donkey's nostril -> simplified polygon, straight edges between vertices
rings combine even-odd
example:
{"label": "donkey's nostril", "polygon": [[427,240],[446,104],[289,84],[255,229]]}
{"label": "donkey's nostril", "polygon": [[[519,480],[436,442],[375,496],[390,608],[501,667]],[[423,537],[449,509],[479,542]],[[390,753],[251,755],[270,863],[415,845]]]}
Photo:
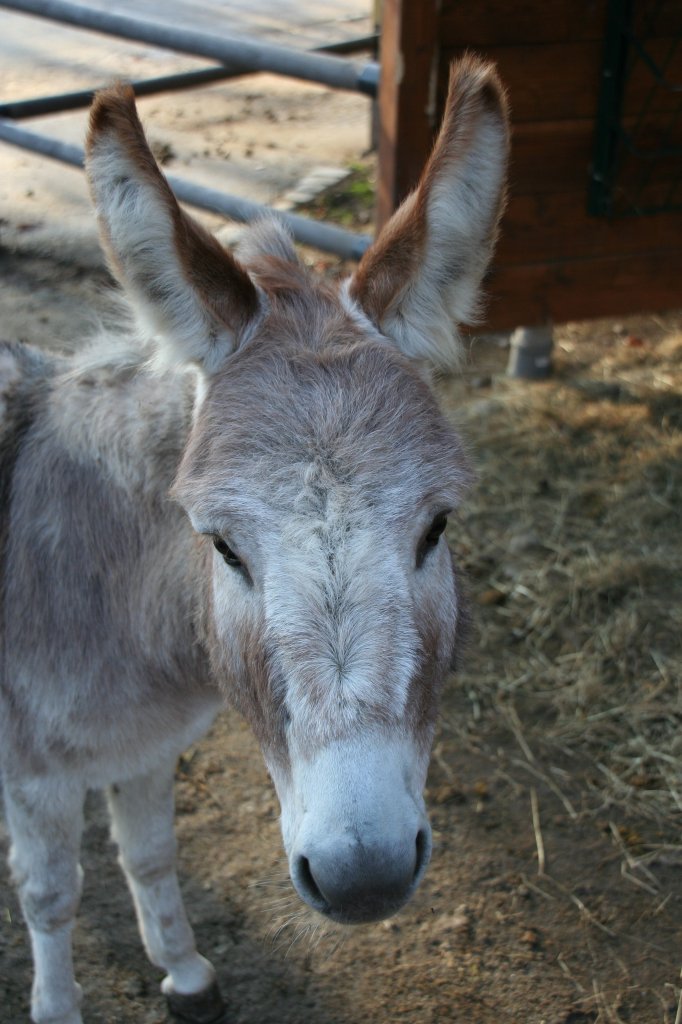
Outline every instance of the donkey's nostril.
{"label": "donkey's nostril", "polygon": [[301,853],[292,860],[291,875],[296,889],[305,902],[321,913],[343,923],[361,923],[382,919],[396,912],[409,898],[425,872],[431,853],[430,830],[427,826],[400,843],[396,842],[367,845],[360,842],[353,842],[346,836],[335,842],[312,845],[306,850],[307,856]]}
{"label": "donkey's nostril", "polygon": [[308,902],[316,909],[325,912],[328,907],[328,902],[323,895],[314,878],[308,858],[301,856],[297,859],[294,880],[298,887]]}
{"label": "donkey's nostril", "polygon": [[431,846],[430,831],[425,829],[420,829],[416,838],[416,857],[413,878],[415,882],[421,877],[427,866],[430,859],[431,851]]}

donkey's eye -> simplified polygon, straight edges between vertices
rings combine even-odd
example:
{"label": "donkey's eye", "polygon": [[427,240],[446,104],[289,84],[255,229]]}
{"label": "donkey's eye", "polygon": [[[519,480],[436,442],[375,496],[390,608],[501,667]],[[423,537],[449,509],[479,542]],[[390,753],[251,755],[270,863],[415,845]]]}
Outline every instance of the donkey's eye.
{"label": "donkey's eye", "polygon": [[447,513],[443,512],[436,515],[429,528],[423,537],[418,548],[416,562],[417,568],[420,568],[429,552],[436,546],[447,525]]}
{"label": "donkey's eye", "polygon": [[214,535],[212,539],[214,547],[228,565],[235,568],[243,568],[243,564],[239,557],[219,535]]}

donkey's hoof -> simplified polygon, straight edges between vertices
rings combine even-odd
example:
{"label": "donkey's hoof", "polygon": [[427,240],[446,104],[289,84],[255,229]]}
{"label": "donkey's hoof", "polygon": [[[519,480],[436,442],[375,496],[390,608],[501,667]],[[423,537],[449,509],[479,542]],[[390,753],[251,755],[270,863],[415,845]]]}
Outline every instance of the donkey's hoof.
{"label": "donkey's hoof", "polygon": [[173,1019],[190,1024],[227,1024],[227,1009],[219,989],[218,985],[215,981],[210,987],[198,993],[186,995],[175,993],[171,993],[166,996],[169,1012]]}

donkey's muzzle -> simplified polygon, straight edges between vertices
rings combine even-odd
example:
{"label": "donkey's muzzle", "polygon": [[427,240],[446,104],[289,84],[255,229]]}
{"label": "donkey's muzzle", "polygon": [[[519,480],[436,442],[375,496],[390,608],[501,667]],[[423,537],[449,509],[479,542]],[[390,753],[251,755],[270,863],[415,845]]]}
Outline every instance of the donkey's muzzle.
{"label": "donkey's muzzle", "polygon": [[431,846],[429,826],[419,830],[416,836],[398,843],[365,845],[359,838],[351,838],[346,835],[339,839],[331,838],[298,856],[292,866],[292,879],[299,894],[311,907],[336,921],[346,924],[366,923],[383,919],[397,912],[409,899],[419,883],[429,861]]}

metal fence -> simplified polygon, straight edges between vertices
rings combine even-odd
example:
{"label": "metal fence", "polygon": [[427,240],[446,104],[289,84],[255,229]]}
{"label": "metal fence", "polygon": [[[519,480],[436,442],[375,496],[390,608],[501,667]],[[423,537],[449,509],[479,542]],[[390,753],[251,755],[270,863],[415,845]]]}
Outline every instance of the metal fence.
{"label": "metal fence", "polygon": [[589,213],[614,217],[650,214],[682,209],[682,32],[669,29],[670,5],[661,0],[610,0],[608,14],[594,152],[588,204]]}
{"label": "metal fence", "polygon": [[[95,10],[64,0],[0,0],[1,7],[94,31],[194,56],[206,57],[218,62],[215,66],[191,72],[131,82],[137,95],[148,95],[165,91],[197,87],[219,80],[264,71],[360,93],[372,99],[377,93],[379,67],[374,61],[357,62],[337,55],[373,46],[374,37],[324,46],[324,51],[304,51],[214,32],[209,35],[189,28],[167,26],[123,15]],[[298,241],[347,258],[358,259],[371,242],[371,238],[291,213],[271,210],[260,204],[198,185],[169,175],[169,183],[181,201],[241,222],[249,222],[267,213],[283,219]],[[0,140],[68,164],[82,166],[84,153],[81,148],[18,126],[15,122],[25,118],[89,106],[94,89],[0,104]]]}

